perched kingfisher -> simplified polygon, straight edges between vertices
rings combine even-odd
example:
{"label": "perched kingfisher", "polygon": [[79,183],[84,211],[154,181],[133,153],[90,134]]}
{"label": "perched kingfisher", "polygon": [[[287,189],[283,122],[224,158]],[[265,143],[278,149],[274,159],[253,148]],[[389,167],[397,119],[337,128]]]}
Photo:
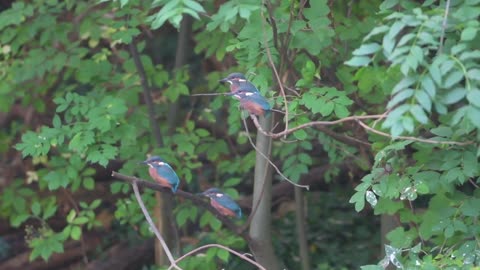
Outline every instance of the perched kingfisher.
{"label": "perched kingfisher", "polygon": [[231,95],[240,101],[241,107],[246,110],[250,113],[258,116],[263,115],[267,116],[270,112],[272,110],[270,105],[264,97],[258,92],[252,92],[247,89],[241,87],[236,91],[227,95]]}
{"label": "perched kingfisher", "polygon": [[220,80],[219,82],[226,83],[227,81],[230,85],[230,90],[231,92],[235,92],[241,87],[245,89],[247,91],[254,92],[258,92],[259,94],[259,91],[252,83],[247,80],[245,76],[241,73],[232,73],[227,76],[227,77]]}
{"label": "perched kingfisher", "polygon": [[171,188],[172,192],[175,193],[179,185],[180,180],[175,172],[171,166],[158,156],[152,156],[141,163],[149,166],[149,174],[156,182],[162,186],[166,187]]}
{"label": "perched kingfisher", "polygon": [[221,214],[226,216],[230,216],[240,218],[242,217],[241,209],[235,201],[229,196],[220,191],[218,188],[211,188],[200,194],[210,198],[210,202],[213,207]]}

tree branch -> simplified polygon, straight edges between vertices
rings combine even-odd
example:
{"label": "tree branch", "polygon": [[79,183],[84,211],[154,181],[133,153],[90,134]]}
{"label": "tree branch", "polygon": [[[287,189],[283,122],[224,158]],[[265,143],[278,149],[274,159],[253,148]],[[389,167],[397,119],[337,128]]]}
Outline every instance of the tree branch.
{"label": "tree branch", "polygon": [[[187,253],[176,260],[176,262],[178,262],[184,259],[188,256],[192,255],[199,251],[203,249],[214,247],[215,247],[226,250],[235,255],[241,258],[246,261],[247,261],[256,266],[260,269],[267,270],[263,266],[253,260],[252,260],[245,255],[238,252],[222,245],[216,244],[208,244],[203,246],[202,246],[195,249]],[[171,268],[172,267],[168,268],[171,269]]]}
{"label": "tree branch", "polygon": [[316,126],[336,125],[344,122],[353,121],[357,122],[360,126],[366,130],[382,136],[394,139],[410,140],[414,141],[427,143],[432,144],[455,145],[461,145],[459,146],[469,145],[475,143],[472,141],[467,141],[463,142],[455,141],[442,141],[430,139],[426,139],[409,136],[398,136],[394,137],[389,134],[375,129],[370,127],[361,121],[365,119],[381,119],[387,116],[383,114],[381,115],[374,115],[356,116],[352,116],[332,121],[314,121],[303,124],[298,126],[278,133],[274,133],[268,132],[263,129],[254,115],[250,115],[251,118],[258,131],[259,131],[266,136],[269,136],[275,139],[292,133],[298,130]]}
{"label": "tree branch", "polygon": [[[250,239],[247,233],[239,233],[241,228],[233,223],[230,219],[226,217],[221,215],[217,210],[210,205],[210,203],[195,195],[191,193],[183,191],[179,189],[175,194],[175,195],[186,199],[191,201],[195,205],[203,208],[209,211],[214,215],[230,230],[238,235],[244,239],[248,242]],[[172,191],[168,188],[163,187],[158,184],[151,182],[135,177],[124,175],[114,171],[112,173],[112,177],[132,184],[132,183],[136,182],[139,186],[165,193],[170,192]]]}
{"label": "tree branch", "polygon": [[419,138],[410,136],[398,136],[394,137],[388,133],[382,132],[370,127],[358,119],[356,119],[357,123],[361,126],[368,131],[370,131],[373,133],[386,137],[394,139],[410,140],[414,141],[427,143],[432,144],[437,144],[454,145],[458,145],[462,146],[471,144],[474,142],[470,141],[463,142],[453,141],[440,141],[436,140]]}
{"label": "tree branch", "polygon": [[137,181],[134,181],[130,184],[132,184],[135,196],[140,207],[149,225],[151,230],[154,232],[157,238],[160,242],[170,262],[170,265],[177,269],[182,269],[177,266],[172,254],[170,250],[162,236],[155,225],[144,204],[138,189]]}

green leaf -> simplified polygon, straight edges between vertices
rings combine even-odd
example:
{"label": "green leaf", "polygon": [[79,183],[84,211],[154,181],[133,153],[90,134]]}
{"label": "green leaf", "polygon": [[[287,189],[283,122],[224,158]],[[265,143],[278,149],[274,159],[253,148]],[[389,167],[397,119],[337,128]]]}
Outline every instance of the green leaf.
{"label": "green leaf", "polygon": [[82,232],[82,231],[80,226],[72,226],[72,228],[70,234],[70,235],[73,240],[79,240],[81,238]]}
{"label": "green leaf", "polygon": [[38,217],[40,216],[41,210],[41,206],[39,202],[38,201],[34,201],[32,204],[31,208],[32,212],[32,214]]}
{"label": "green leaf", "polygon": [[477,33],[478,28],[476,27],[468,27],[464,29],[461,34],[461,40],[465,41],[469,41],[474,39]]}
{"label": "green leaf", "polygon": [[305,140],[308,136],[307,132],[303,129],[301,129],[296,131],[292,134],[294,135],[296,139],[301,140]]}
{"label": "green leaf", "polygon": [[414,122],[412,118],[408,116],[404,116],[403,118],[402,116],[402,124],[404,129],[408,132],[412,133],[414,130]]}
{"label": "green leaf", "polygon": [[31,216],[25,213],[26,214],[21,214],[13,216],[10,217],[10,224],[15,228],[19,227],[20,225],[30,217]]}
{"label": "green leaf", "polygon": [[467,95],[467,99],[470,103],[470,104],[474,105],[479,108],[480,108],[480,90],[475,88],[468,91]]}
{"label": "green leaf", "polygon": [[429,95],[424,91],[420,90],[416,90],[418,91],[415,91],[415,97],[417,101],[422,107],[425,111],[430,112],[431,112],[432,104],[432,102]]}
{"label": "green leaf", "polygon": [[433,128],[429,131],[432,133],[438,136],[445,137],[447,138],[452,136],[453,132],[451,128],[446,126],[438,126],[440,127]]}
{"label": "green leaf", "polygon": [[461,71],[453,71],[447,76],[444,84],[444,88],[450,88],[459,82],[463,79],[464,75]]}
{"label": "green leaf", "polygon": [[374,53],[380,50],[381,48],[381,46],[377,43],[370,43],[366,44],[362,44],[361,47],[353,51],[353,55],[358,56],[366,55]]}
{"label": "green leaf", "polygon": [[410,109],[410,113],[414,116],[417,121],[423,124],[427,124],[428,122],[428,117],[422,108],[418,105],[412,105]]}
{"label": "green leaf", "polygon": [[365,196],[366,200],[373,208],[375,207],[377,203],[377,199],[375,194],[372,191],[368,190],[367,192],[366,190],[366,194]]}
{"label": "green leaf", "polygon": [[437,85],[442,85],[442,74],[440,70],[438,65],[437,65],[435,61],[432,65],[429,66],[429,72],[431,76]]}
{"label": "green leaf", "polygon": [[229,255],[230,255],[228,251],[223,249],[219,249],[217,252],[217,256],[222,260],[225,262],[228,262]]}
{"label": "green leaf", "polygon": [[391,108],[395,106],[405,100],[413,96],[413,95],[415,91],[411,89],[405,89],[397,94],[391,99],[387,105],[387,108]]}
{"label": "green leaf", "polygon": [[79,216],[75,218],[71,223],[77,225],[81,225],[87,223],[89,221],[88,217],[84,216]]}
{"label": "green leaf", "polygon": [[238,177],[233,177],[235,178],[230,178],[226,181],[225,182],[223,185],[225,187],[230,187],[238,185],[242,180],[242,178]]}
{"label": "green leaf", "polygon": [[393,95],[402,90],[406,89],[412,85],[416,82],[416,79],[412,77],[404,77],[401,81],[396,84],[392,91],[392,95]]}
{"label": "green leaf", "polygon": [[94,190],[95,186],[95,182],[93,178],[92,177],[88,177],[83,180],[83,186],[88,190]]}
{"label": "green leaf", "polygon": [[66,219],[68,223],[72,223],[75,217],[76,217],[76,213],[74,209],[71,209]]}
{"label": "green leaf", "polygon": [[366,66],[371,62],[371,58],[370,57],[362,56],[354,56],[349,60],[345,62],[346,65],[353,66],[353,67]]}
{"label": "green leaf", "polygon": [[464,88],[459,87],[452,90],[448,91],[448,93],[444,96],[443,101],[447,105],[456,103],[463,99],[467,93],[467,90]]}
{"label": "green leaf", "polygon": [[468,106],[468,108],[466,114],[468,118],[474,126],[475,126],[480,129],[480,108],[478,108],[474,106]]}
{"label": "green leaf", "polygon": [[349,201],[349,203],[354,203],[355,205],[355,209],[358,213],[359,212],[364,208],[365,204],[365,197],[366,191],[358,191],[353,195]]}
{"label": "green leaf", "polygon": [[45,220],[46,220],[54,215],[57,209],[57,206],[55,205],[51,205],[47,206],[44,210],[42,218]]}

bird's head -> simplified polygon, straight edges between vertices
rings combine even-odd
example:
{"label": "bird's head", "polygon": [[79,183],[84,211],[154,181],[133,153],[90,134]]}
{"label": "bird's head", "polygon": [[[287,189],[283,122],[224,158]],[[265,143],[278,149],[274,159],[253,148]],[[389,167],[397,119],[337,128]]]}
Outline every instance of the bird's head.
{"label": "bird's head", "polygon": [[232,73],[227,76],[227,77],[220,80],[219,82],[225,83],[227,82],[231,85],[235,83],[245,82],[247,81],[245,76],[241,73]]}
{"label": "bird's head", "polygon": [[224,193],[222,192],[217,188],[210,188],[200,194],[202,195],[211,198],[221,197],[224,196]]}
{"label": "bird's head", "polygon": [[140,163],[147,165],[151,167],[157,167],[162,166],[166,164],[165,160],[158,156],[151,156],[146,160]]}

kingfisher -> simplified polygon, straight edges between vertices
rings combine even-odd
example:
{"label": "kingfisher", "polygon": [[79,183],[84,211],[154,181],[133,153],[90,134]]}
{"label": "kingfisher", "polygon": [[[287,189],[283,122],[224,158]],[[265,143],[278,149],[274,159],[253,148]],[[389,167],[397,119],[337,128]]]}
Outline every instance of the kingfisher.
{"label": "kingfisher", "polygon": [[149,166],[149,174],[156,182],[162,186],[166,187],[171,188],[172,192],[175,193],[178,187],[180,182],[179,178],[171,166],[167,163],[161,157],[157,156],[152,156],[141,163]]}
{"label": "kingfisher", "polygon": [[220,214],[233,217],[240,218],[242,217],[242,213],[241,209],[235,201],[229,196],[221,191],[217,188],[211,188],[200,194],[210,198],[210,203]]}
{"label": "kingfisher", "polygon": [[234,92],[228,94],[226,95],[231,95],[240,101],[240,106],[251,114],[258,116],[262,115],[267,116],[272,109],[270,105],[264,97],[258,92],[251,92],[248,88],[240,87]]}
{"label": "kingfisher", "polygon": [[236,92],[238,88],[242,87],[243,88],[247,91],[260,93],[259,92],[259,91],[252,83],[247,80],[245,76],[241,73],[232,73],[227,76],[227,77],[220,80],[219,82],[226,83],[227,81],[230,85],[230,91],[232,92]]}

